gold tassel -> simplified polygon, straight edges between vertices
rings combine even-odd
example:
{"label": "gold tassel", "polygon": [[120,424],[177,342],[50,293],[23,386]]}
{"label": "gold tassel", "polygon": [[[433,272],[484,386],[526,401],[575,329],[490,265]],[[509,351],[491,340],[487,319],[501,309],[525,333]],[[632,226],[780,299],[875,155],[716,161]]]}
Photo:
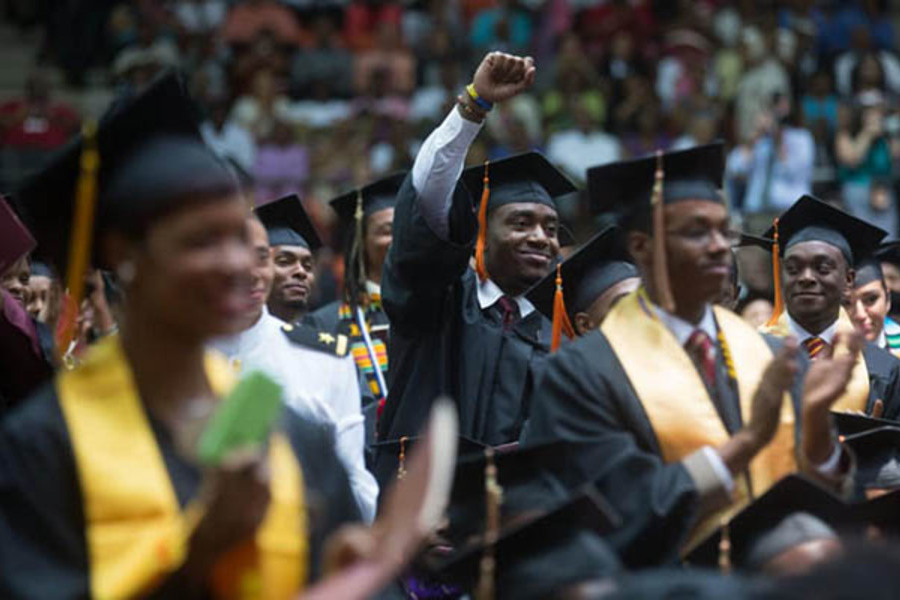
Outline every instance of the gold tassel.
{"label": "gold tassel", "polygon": [[89,120],[83,124],[82,130],[83,146],[80,157],[80,171],[76,189],[75,206],[71,229],[66,276],[68,311],[69,316],[61,328],[57,346],[59,353],[66,353],[75,335],[77,316],[83,297],[85,286],[85,278],[90,265],[93,240],[94,218],[98,194],[97,183],[100,158],[97,146],[97,127],[95,121]]}
{"label": "gold tassel", "polygon": [[719,549],[718,565],[720,570],[723,574],[728,574],[732,571],[731,554],[731,543],[728,517],[722,519],[721,524],[721,535],[718,549]]}
{"label": "gold tassel", "polygon": [[561,264],[557,264],[556,271],[556,290],[554,296],[552,320],[551,348],[551,352],[555,352],[559,348],[561,341],[561,336],[564,332],[569,339],[575,338],[575,332],[566,310],[563,292],[561,270]]}
{"label": "gold tassel", "polygon": [[675,313],[675,303],[672,295],[668,273],[666,256],[664,207],[663,196],[664,173],[663,166],[663,155],[661,150],[657,150],[656,155],[657,159],[654,184],[651,201],[653,216],[653,251],[654,257],[653,278],[657,301],[662,309],[669,313]]}
{"label": "gold tassel", "polygon": [[359,297],[351,299],[361,304],[364,308],[368,306],[368,294],[366,290],[366,280],[367,282],[364,247],[364,201],[362,191],[358,189],[356,206],[354,216],[354,238],[348,260],[353,260],[357,261],[358,269],[357,293]]}
{"label": "gold tassel", "polygon": [[479,207],[477,219],[478,223],[478,231],[476,243],[475,262],[476,273],[482,282],[487,280],[489,276],[486,268],[484,256],[486,240],[487,226],[487,209],[490,196],[489,173],[489,161],[486,161],[484,169],[483,188],[481,200]]}
{"label": "gold tassel", "polygon": [[408,440],[408,436],[404,436],[399,439],[400,449],[398,459],[397,479],[400,480],[404,479],[407,473],[405,466],[406,454],[406,443]]}
{"label": "gold tassel", "polygon": [[500,526],[500,510],[503,500],[503,489],[499,484],[493,449],[488,447],[485,451],[485,498],[486,504],[484,548],[479,567],[479,577],[474,596],[476,600],[493,600],[495,596],[496,546],[499,538]]}
{"label": "gold tassel", "polygon": [[779,219],[775,218],[773,223],[774,237],[772,252],[773,281],[774,293],[774,300],[772,313],[766,325],[768,327],[772,327],[776,325],[780,316],[784,310],[784,302],[781,284],[780,251],[779,228],[778,229]]}

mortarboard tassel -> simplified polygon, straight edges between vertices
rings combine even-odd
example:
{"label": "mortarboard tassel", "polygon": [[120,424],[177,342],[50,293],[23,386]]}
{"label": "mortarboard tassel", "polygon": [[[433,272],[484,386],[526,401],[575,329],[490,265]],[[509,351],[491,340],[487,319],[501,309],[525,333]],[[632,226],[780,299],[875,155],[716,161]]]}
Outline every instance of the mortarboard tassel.
{"label": "mortarboard tassel", "polygon": [[486,506],[484,543],[485,547],[479,566],[479,575],[474,596],[475,600],[494,600],[495,594],[496,550],[496,544],[499,538],[500,526],[500,511],[503,500],[503,489],[499,484],[493,449],[489,447],[485,449],[485,494]]}
{"label": "mortarboard tassel", "polygon": [[559,348],[561,341],[561,334],[564,333],[570,339],[575,338],[575,332],[567,313],[564,299],[562,282],[561,267],[561,262],[556,266],[556,290],[554,296],[553,306],[551,344],[551,352],[555,352]]}
{"label": "mortarboard tassel", "polygon": [[[354,215],[355,231],[354,239],[351,249],[351,253],[350,260],[356,260],[358,264],[357,282],[358,292],[364,304],[368,305],[367,298],[366,285],[365,258],[363,249],[364,223],[364,200],[361,190],[357,192],[357,201]],[[360,302],[360,298],[354,298],[353,302]]]}
{"label": "mortarboard tassel", "polygon": [[96,123],[89,120],[84,123],[82,130],[83,146],[80,158],[80,172],[76,187],[75,207],[71,231],[66,278],[67,293],[64,299],[63,316],[58,330],[57,349],[65,355],[61,357],[66,365],[71,343],[74,339],[77,317],[85,289],[85,279],[91,258],[95,210],[97,199],[97,177],[100,159],[96,139]]}
{"label": "mortarboard tassel", "polygon": [[718,548],[719,552],[718,561],[718,565],[721,573],[726,575],[730,573],[732,569],[731,556],[731,550],[730,525],[727,517],[722,519],[721,526],[721,535]]}
{"label": "mortarboard tassel", "polygon": [[654,257],[653,280],[658,304],[665,312],[674,313],[675,305],[671,290],[667,267],[665,237],[665,227],[663,193],[663,183],[664,177],[662,152],[657,150],[657,160],[654,185],[651,200],[653,215],[653,228],[654,244],[653,249]]}
{"label": "mortarboard tassel", "polygon": [[483,187],[481,201],[478,212],[478,231],[476,244],[475,263],[476,273],[481,281],[486,281],[489,277],[485,264],[484,255],[486,239],[487,221],[487,209],[490,196],[489,173],[489,161],[486,161],[484,170]]}
{"label": "mortarboard tassel", "polygon": [[778,225],[779,219],[775,218],[773,224],[774,234],[773,238],[772,255],[774,299],[772,314],[765,326],[772,327],[777,324],[779,318],[784,309],[784,302],[781,285],[780,253],[779,230]]}

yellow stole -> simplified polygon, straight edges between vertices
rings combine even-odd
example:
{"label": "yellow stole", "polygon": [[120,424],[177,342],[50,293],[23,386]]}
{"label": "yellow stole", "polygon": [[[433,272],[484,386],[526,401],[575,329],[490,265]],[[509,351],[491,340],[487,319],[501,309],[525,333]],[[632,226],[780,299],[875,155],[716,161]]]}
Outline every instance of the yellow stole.
{"label": "yellow stole", "polygon": [[[845,392],[834,405],[832,410],[840,412],[863,412],[867,411],[869,392],[869,378],[864,358],[860,356],[853,370]],[[782,337],[787,337],[791,334],[788,322],[787,312],[785,310],[780,316],[776,324],[770,327],[762,326],[760,332]],[[838,331],[849,331],[853,330],[853,325],[844,309],[840,308],[838,320]],[[836,353],[847,352],[845,347],[834,348]]]}
{"label": "yellow stole", "polygon": [[[622,299],[609,314],[601,327],[625,372],[650,422],[666,463],[681,461],[704,446],[719,447],[729,439],[729,435],[692,360],[667,327],[659,319],[642,289]],[[746,424],[750,419],[752,398],[773,355],[765,341],[739,317],[726,310],[713,307],[718,326],[728,349],[735,349],[738,355],[734,361],[726,354],[726,364],[737,382],[742,417]],[[775,438],[751,462],[749,470],[753,494],[760,495],[781,478],[797,469],[794,434],[795,416],[789,397],[786,393]],[[753,500],[746,477],[738,477],[732,503],[714,514],[704,515],[694,528],[683,550],[688,551],[717,527],[723,518],[729,518]]]}
{"label": "yellow stole", "polygon": [[[90,568],[91,596],[98,598],[123,598],[141,595],[181,566],[186,557],[188,540],[204,509],[196,502],[181,510],[159,447],[142,405],[117,335],[108,337],[91,348],[78,369],[60,372],[55,385],[71,440],[81,488]],[[307,527],[302,472],[287,439],[278,432],[271,437],[268,460],[272,475],[269,508],[254,540],[226,554],[214,570],[210,581],[219,598],[290,598],[305,584],[308,559]],[[227,391],[233,383],[233,373],[226,361],[215,355],[206,356],[206,374],[217,396]]]}

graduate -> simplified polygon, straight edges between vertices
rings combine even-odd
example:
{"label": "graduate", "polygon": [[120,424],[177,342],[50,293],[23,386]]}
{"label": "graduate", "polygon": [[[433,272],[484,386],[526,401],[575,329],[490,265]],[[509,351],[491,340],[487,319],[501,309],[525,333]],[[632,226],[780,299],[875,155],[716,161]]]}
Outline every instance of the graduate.
{"label": "graduate", "polygon": [[270,314],[284,322],[292,324],[298,322],[307,314],[310,299],[315,283],[315,253],[321,248],[322,244],[313,224],[303,208],[301,200],[295,193],[260,207],[257,214],[268,232],[269,243],[273,250],[274,278],[267,305]]}
{"label": "graduate", "polygon": [[312,321],[325,330],[348,336],[351,342],[351,353],[361,377],[365,380],[367,388],[365,395],[375,401],[380,412],[388,392],[389,363],[388,359],[389,321],[382,305],[381,286],[385,258],[392,241],[392,226],[397,193],[406,173],[398,173],[377,181],[333,199],[330,203],[344,225],[350,228],[346,241],[343,299],[324,306],[311,315]]}
{"label": "graduate", "polygon": [[235,364],[241,374],[260,369],[281,384],[285,403],[305,418],[333,429],[337,453],[346,468],[354,494],[364,520],[369,523],[374,519],[379,487],[365,465],[365,426],[357,373],[349,352],[349,341],[346,336],[336,336],[305,323],[287,324],[268,313],[265,303],[275,278],[273,261],[279,251],[270,247],[267,231],[278,241],[289,242],[296,248],[315,243],[314,233],[299,199],[289,196],[257,208],[247,220],[248,236],[256,258],[251,269],[251,304],[245,316],[244,327],[238,334],[215,339],[211,345]]}
{"label": "graduate", "polygon": [[[559,476],[568,480],[593,481],[622,517],[623,526],[610,534],[609,540],[629,567],[673,561],[717,525],[722,516],[734,513],[786,474],[802,469],[836,486],[844,483],[851,459],[835,441],[828,409],[844,387],[854,356],[833,358],[826,364],[809,366],[802,393],[789,395],[798,368],[796,343],[786,341],[776,354],[759,334],[731,311],[713,306],[729,276],[732,236],[720,190],[723,165],[722,144],[711,145],[598,167],[588,172],[590,185],[601,191],[602,209],[621,211],[629,249],[642,275],[644,286],[618,302],[601,326],[551,355],[532,403],[530,421],[521,438],[525,446],[560,439],[574,447],[577,458]],[[858,335],[846,336],[855,350],[861,342]]]}
{"label": "graduate", "polygon": [[[775,276],[777,295],[775,312],[762,331],[774,335],[795,337],[812,360],[834,352],[834,335],[839,331],[852,329],[853,325],[842,305],[853,291],[855,261],[872,253],[886,232],[810,196],[804,196],[777,219],[776,225],[763,236],[770,239],[778,238],[778,252],[773,251],[773,268],[779,271]],[[887,351],[867,340],[846,392],[834,408],[841,411],[863,411],[890,419],[900,418],[900,362]]]}
{"label": "graduate", "polygon": [[152,83],[145,93],[119,105],[93,132],[78,138],[20,191],[30,227],[56,269],[71,263],[69,293],[79,297],[71,282],[80,281],[89,261],[115,271],[125,291],[120,332],[92,345],[75,369],[60,371],[52,383],[5,418],[0,435],[0,546],[0,594],[4,597],[292,597],[319,574],[324,538],[339,525],[358,519],[358,511],[329,432],[287,411],[263,448],[237,449],[216,466],[201,468],[196,447],[198,435],[235,378],[227,361],[204,350],[209,338],[238,332],[250,303],[248,276],[252,255],[246,237],[246,208],[232,175],[200,140],[192,120],[186,117],[189,103],[179,82],[169,75]]}
{"label": "graduate", "polygon": [[[575,334],[579,336],[599,327],[606,315],[619,300],[639,287],[641,280],[636,267],[629,261],[621,242],[619,229],[611,225],[597,234],[560,264],[559,285],[556,272],[552,271],[530,290],[526,296],[538,310],[554,323],[562,319],[567,319]],[[558,288],[562,294],[560,302],[556,301]]]}
{"label": "graduate", "polygon": [[[514,97],[533,82],[535,70],[531,60],[498,53],[488,54],[477,69],[474,80],[441,125],[426,139],[398,195],[394,224],[394,239],[384,268],[383,301],[391,323],[391,392],[378,426],[381,440],[393,440],[416,431],[434,398],[446,393],[459,404],[461,434],[491,446],[515,440],[527,411],[522,401],[531,387],[530,365],[549,351],[551,325],[523,294],[550,270],[559,253],[558,218],[554,198],[576,190],[569,180],[537,153],[527,153],[463,171],[465,157],[492,103]],[[376,474],[381,480],[383,460],[376,457]],[[469,265],[474,250],[474,268]]]}
{"label": "graduate", "polygon": [[881,263],[878,259],[871,258],[859,262],[856,266],[851,302],[848,308],[848,313],[855,326],[862,331],[866,339],[896,356],[900,356],[900,325],[889,316],[892,309],[892,299],[886,283]]}

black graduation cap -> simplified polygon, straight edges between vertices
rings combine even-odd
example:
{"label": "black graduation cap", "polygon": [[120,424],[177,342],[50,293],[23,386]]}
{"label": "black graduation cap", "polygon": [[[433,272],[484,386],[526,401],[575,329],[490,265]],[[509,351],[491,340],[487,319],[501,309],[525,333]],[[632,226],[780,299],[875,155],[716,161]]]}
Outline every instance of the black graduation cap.
{"label": "black graduation cap", "polygon": [[884,427],[894,427],[898,426],[898,422],[890,420],[872,417],[861,414],[846,412],[840,412],[832,411],[832,415],[838,435],[843,438]]}
{"label": "black graduation cap", "polygon": [[[404,467],[403,462],[419,439],[419,436],[411,436],[393,440],[380,441],[372,444],[371,449],[373,454],[377,457],[376,468],[374,474],[381,485],[385,486],[392,482],[400,476]],[[471,455],[483,452],[487,445],[463,436],[458,436],[457,454],[458,460]]]}
{"label": "black graduation cap", "polygon": [[732,246],[735,248],[739,248],[754,247],[762,249],[768,252],[772,251],[774,240],[762,236],[758,236],[743,232],[741,232],[737,243]]}
{"label": "black graduation cap", "polygon": [[[155,136],[177,136],[183,140],[192,139],[195,151],[202,145],[193,104],[188,95],[181,78],[170,70],[158,76],[141,94],[118,101],[101,119],[96,132],[96,142],[99,155],[99,169],[97,180],[99,202],[98,217],[109,216],[110,200],[124,191],[120,188],[111,193],[110,186],[114,174],[133,160],[135,152]],[[22,183],[17,195],[17,202],[29,227],[38,241],[38,256],[45,259],[63,272],[66,268],[66,256],[69,250],[70,228],[73,220],[76,185],[80,172],[85,138],[80,134],[52,156],[47,166]],[[127,193],[123,195],[127,205],[119,208],[117,218],[124,217],[126,211],[143,212],[154,199],[148,198],[173,184],[185,185],[187,190],[195,189],[204,182],[176,181],[160,177],[176,171],[189,175],[198,164],[183,161],[187,156],[171,155],[157,159],[154,164],[144,163],[139,171],[132,170]],[[198,156],[198,152],[191,152],[191,158]],[[148,161],[145,154],[140,160]]]}
{"label": "black graduation cap", "polygon": [[395,206],[397,194],[406,177],[407,172],[398,172],[366,185],[361,188],[352,190],[332,199],[329,203],[344,223],[349,224],[354,223],[358,199],[361,194],[363,205],[363,214],[367,217],[376,212]]}
{"label": "black graduation cap", "polygon": [[554,198],[577,191],[576,187],[569,178],[553,165],[540,152],[532,151],[480,165],[468,168],[463,171],[461,178],[464,184],[474,198],[480,199],[482,194],[486,168],[489,181],[490,192],[487,210],[489,212],[500,206],[513,203],[541,203],[556,209]]}
{"label": "black graduation cap", "polygon": [[844,439],[844,443],[852,449],[857,459],[857,467],[855,480],[858,490],[862,491],[873,488],[884,489],[895,489],[900,488],[900,422],[893,426],[879,427],[868,431],[848,436]]}
{"label": "black graduation cap", "polygon": [[857,262],[855,267],[854,288],[858,289],[875,281],[884,282],[884,276],[880,260],[870,257]]}
{"label": "black graduation cap", "polygon": [[889,493],[880,495],[854,505],[852,508],[858,522],[875,526],[883,533],[896,538],[900,535],[900,497],[900,489]]}
{"label": "black graduation cap", "polygon": [[313,224],[305,210],[299,197],[295,193],[255,208],[256,214],[268,232],[270,246],[299,246],[309,249],[312,253],[318,250],[322,244]]}
{"label": "black graduation cap", "polygon": [[825,242],[839,249],[851,267],[856,261],[869,255],[878,248],[880,242],[887,235],[885,231],[834,207],[810,195],[804,195],[777,219],[777,231],[774,225],[763,234],[764,238],[777,239],[781,255],[788,249],[796,244],[811,241]]}
{"label": "black graduation cap", "polygon": [[[730,544],[730,561],[736,568],[757,569],[770,559],[793,546],[815,539],[835,536],[835,530],[844,528],[855,521],[850,507],[835,494],[800,475],[790,475],[781,480],[731,519],[726,526]],[[694,548],[684,561],[692,566],[718,567],[723,528],[719,528]]]}
{"label": "black graduation cap", "polygon": [[[614,285],[627,278],[641,277],[636,268],[630,261],[628,254],[620,238],[620,230],[613,225],[599,232],[559,265],[565,299],[565,307],[569,320],[573,321],[576,313],[586,310],[601,294]],[[531,288],[526,294],[527,299],[543,314],[550,319],[554,319],[554,298],[556,290],[556,273],[552,271]]]}
{"label": "black graduation cap", "polygon": [[588,486],[555,506],[505,527],[501,528],[495,542],[487,541],[484,537],[466,544],[433,568],[438,578],[455,583],[470,590],[478,581],[480,564],[485,551],[493,551],[496,564],[496,595],[498,599],[513,598],[520,600],[545,597],[569,585],[609,576],[619,571],[621,567],[615,555],[602,540],[602,536],[615,528],[621,519],[593,487]]}
{"label": "black graduation cap", "polygon": [[10,267],[34,248],[35,241],[28,229],[24,225],[4,197],[0,194],[0,275],[6,272]]}
{"label": "black graduation cap", "polygon": [[612,212],[628,216],[645,214],[651,209],[651,195],[655,182],[655,175],[660,158],[664,176],[662,203],[669,204],[686,199],[697,199],[723,203],[723,198],[720,192],[724,170],[724,145],[722,141],[683,150],[662,153],[661,158],[653,155],[631,160],[610,163],[590,168],[587,172],[588,193],[594,213]]}
{"label": "black graduation cap", "polygon": [[[571,462],[572,456],[563,442],[552,442],[524,447],[516,445],[507,450],[502,448],[494,449],[492,460],[495,467],[497,482],[503,490],[503,501],[501,507],[501,517],[503,521],[546,504],[546,499],[567,495],[567,490],[551,475],[563,471]],[[460,456],[457,462],[448,510],[449,526],[447,534],[450,539],[459,540],[483,531],[487,504],[486,482],[487,452],[483,450]]]}
{"label": "black graduation cap", "polygon": [[890,263],[895,265],[900,266],[900,241],[893,240],[895,241],[883,242],[873,253],[874,257],[884,262]]}

